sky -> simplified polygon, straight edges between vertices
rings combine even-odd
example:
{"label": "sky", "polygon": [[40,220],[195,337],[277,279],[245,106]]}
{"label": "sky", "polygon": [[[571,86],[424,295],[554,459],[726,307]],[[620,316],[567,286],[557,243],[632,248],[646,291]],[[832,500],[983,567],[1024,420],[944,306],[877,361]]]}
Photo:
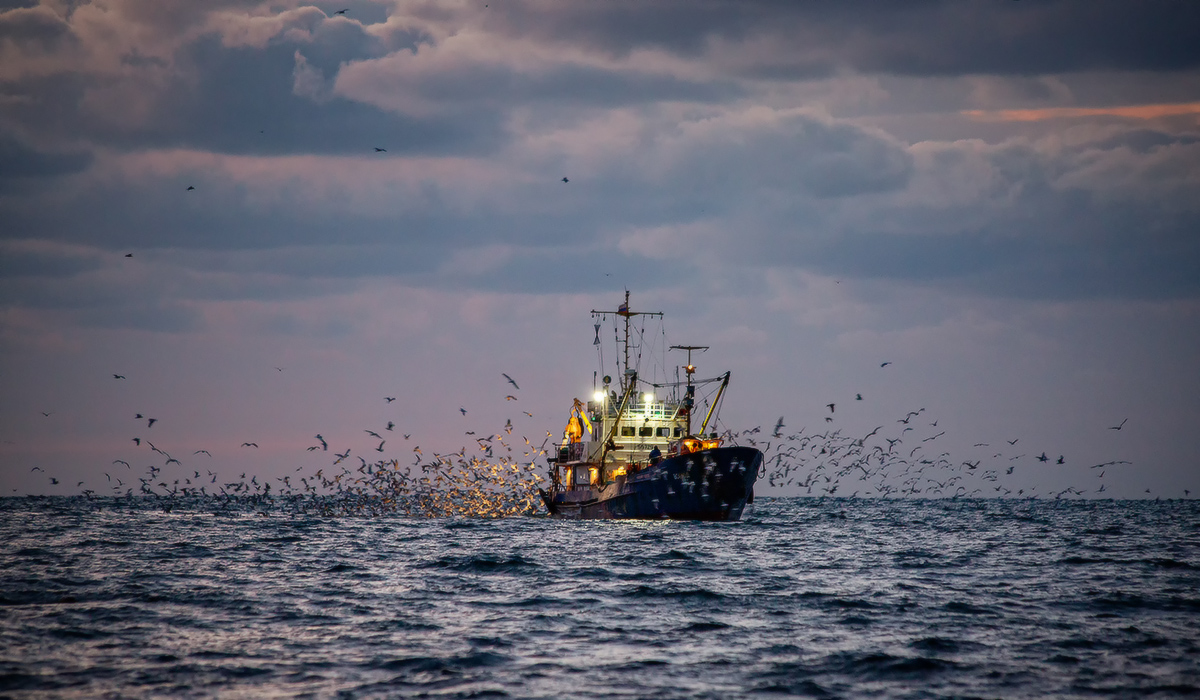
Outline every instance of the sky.
{"label": "sky", "polygon": [[275,477],[330,461],[309,448],[319,432],[335,447],[375,455],[369,431],[394,421],[386,456],[453,451],[508,421],[533,442],[562,431],[572,399],[590,396],[597,364],[591,309],[614,309],[628,288],[636,310],[662,311],[669,342],[711,346],[694,360],[705,377],[732,371],[722,427],[828,431],[860,436],[923,408],[921,419],[954,461],[983,458],[1019,468],[1006,483],[1045,494],[1070,486],[1090,497],[1178,498],[1200,486],[1200,3],[1178,0],[791,2],[492,0],[281,2],[158,0],[0,2],[0,494],[103,492],[119,458],[140,468],[156,457],[131,439],[152,440],[193,468]]}

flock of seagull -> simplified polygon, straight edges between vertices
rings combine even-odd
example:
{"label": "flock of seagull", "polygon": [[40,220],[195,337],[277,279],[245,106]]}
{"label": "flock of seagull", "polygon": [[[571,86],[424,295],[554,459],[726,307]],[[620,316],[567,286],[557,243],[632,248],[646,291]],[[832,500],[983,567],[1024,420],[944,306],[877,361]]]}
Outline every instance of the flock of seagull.
{"label": "flock of seagull", "polygon": [[[187,465],[154,442],[141,436],[131,438],[135,448],[148,450],[155,462],[137,474],[128,460],[115,459],[103,474],[109,496],[140,501],[169,512],[177,508],[212,509],[216,512],[257,512],[265,516],[275,511],[336,516],[373,515],[502,517],[535,513],[542,503],[537,488],[546,478],[538,473],[537,458],[545,455],[551,432],[536,446],[528,437],[515,438],[511,418],[501,430],[473,439],[473,445],[448,454],[434,453],[428,458],[418,445],[411,448],[412,462],[383,454],[397,424],[389,419],[381,429],[363,429],[377,443],[367,451],[382,454],[369,460],[347,445],[339,452],[318,432],[306,452],[331,452],[330,463],[306,475],[302,466],[295,473],[272,480],[242,473],[238,479],[225,479],[208,467],[213,456],[207,449],[194,450]],[[134,418],[151,429],[159,420],[137,413]],[[82,489],[82,496],[95,500],[100,494],[94,489]],[[501,374],[509,386],[519,391],[518,383],[507,374]],[[241,448],[259,448],[256,442],[244,441]],[[192,459],[204,460],[203,469],[196,469]],[[48,476],[51,485],[60,485],[58,477]],[[392,404],[397,398],[387,396],[384,404]],[[400,434],[406,442],[412,434]],[[45,473],[40,466],[30,470]],[[517,400],[512,393],[505,400]],[[54,412],[42,412],[47,419]]]}
{"label": "flock of seagull", "polygon": [[[1107,488],[1103,480],[1108,468],[1132,463],[1125,460],[1113,460],[1089,466],[1091,470],[1099,469],[1092,484],[1039,493],[1037,487],[1018,487],[1005,482],[1020,466],[1023,470],[1032,462],[1066,465],[1065,454],[1054,458],[1043,451],[1033,456],[1015,447],[1021,438],[1005,439],[1006,446],[992,447],[991,443],[974,443],[973,449],[984,448],[984,455],[972,454],[972,459],[954,458],[949,451],[938,451],[937,440],[947,434],[945,429],[938,429],[938,420],[930,421],[923,406],[896,419],[890,426],[880,425],[864,435],[850,435],[837,428],[821,432],[784,434],[784,417],[780,417],[769,434],[763,435],[761,426],[739,432],[726,431],[725,439],[759,448],[764,454],[763,478],[772,488],[799,487],[805,495],[830,496],[957,498],[963,497],[1056,498],[1106,493]],[[833,423],[837,403],[824,404],[829,412],[824,422]],[[1121,431],[1127,423],[1128,417],[1108,430]],[[862,394],[856,394],[854,400],[863,401]],[[1190,490],[1183,489],[1184,498],[1190,496]]]}
{"label": "flock of seagull", "polygon": [[[319,432],[305,451],[330,453],[330,463],[305,475],[303,466],[288,476],[261,480],[242,472],[239,479],[223,479],[209,467],[213,456],[206,448],[193,451],[187,465],[144,436],[130,438],[135,448],[147,450],[155,462],[136,475],[128,460],[115,459],[103,474],[108,495],[144,501],[168,511],[182,505],[219,511],[296,512],[334,516],[394,514],[431,517],[465,516],[498,517],[537,513],[542,508],[538,487],[547,480],[538,461],[555,437],[549,430],[537,445],[526,436],[516,440],[511,418],[502,429],[479,437],[474,430],[464,431],[474,444],[452,453],[426,456],[418,444],[407,450],[411,460],[391,456],[388,444],[409,441],[412,434],[397,433],[392,419],[379,429],[363,429],[372,442],[362,455],[349,445],[335,450]],[[1022,452],[1017,437],[994,449],[989,442],[973,444],[987,453],[963,460],[939,449],[937,441],[947,433],[920,408],[857,437],[829,427],[822,432],[786,432],[782,416],[768,433],[761,427],[722,433],[729,443],[753,445],[764,453],[764,467],[759,479],[775,489],[798,488],[806,495],[837,497],[881,497],[966,498],[976,497],[1057,498],[1105,493],[1107,468],[1131,463],[1119,459],[1090,466],[1098,472],[1092,485],[1038,493],[1037,487],[1019,488],[1006,482],[1016,471],[1037,463],[1066,464],[1066,457]],[[133,417],[151,430],[159,419],[138,413]],[[506,388],[519,393],[519,383],[503,372]],[[830,401],[825,421],[832,424],[838,404]],[[99,495],[95,489],[82,489],[82,495],[92,500]],[[243,441],[240,448],[258,449],[257,441]],[[63,482],[38,467],[54,486]],[[1121,432],[1127,419],[1107,429]],[[504,395],[505,402],[518,400],[514,393]],[[397,397],[384,396],[385,405],[393,404]],[[203,475],[194,460],[204,461]],[[54,411],[41,412],[48,419]]]}

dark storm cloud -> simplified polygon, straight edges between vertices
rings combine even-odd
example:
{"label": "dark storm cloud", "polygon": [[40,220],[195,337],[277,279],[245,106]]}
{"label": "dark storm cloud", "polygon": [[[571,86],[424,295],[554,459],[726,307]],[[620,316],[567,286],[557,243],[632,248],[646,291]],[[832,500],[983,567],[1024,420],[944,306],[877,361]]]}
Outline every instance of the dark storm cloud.
{"label": "dark storm cloud", "polygon": [[9,280],[21,277],[68,277],[99,269],[102,265],[101,255],[99,251],[83,249],[71,249],[22,241],[8,244],[0,243],[0,280]]}
{"label": "dark storm cloud", "polygon": [[57,152],[37,149],[10,134],[0,131],[0,195],[14,185],[13,181],[31,178],[44,179],[83,171],[92,161],[91,153],[84,152]]}
{"label": "dark storm cloud", "polygon": [[[991,167],[987,188],[978,198],[959,203],[908,201],[864,202],[865,214],[855,217],[801,206],[776,212],[761,235],[756,259],[791,263],[826,275],[904,280],[951,287],[992,296],[1049,299],[1114,298],[1149,299],[1200,298],[1200,214],[1189,179],[1200,153],[1191,145],[1196,139],[1172,137],[1152,130],[1135,129],[1050,154],[1019,143],[986,150],[986,161]],[[940,152],[926,167],[947,171],[945,177],[967,179],[967,149]],[[1140,192],[1108,180],[1107,171],[1134,173]],[[784,233],[789,212],[792,219],[808,218],[803,231],[791,236]],[[1098,161],[1106,164],[1098,176],[1090,171]]]}
{"label": "dark storm cloud", "polygon": [[539,3],[511,4],[494,24],[513,34],[535,34],[544,39],[579,44],[621,55],[637,49],[656,48],[684,55],[700,55],[721,40],[735,45],[770,40],[771,51],[739,61],[747,74],[776,78],[800,78],[830,74],[843,68],[868,73],[943,75],[982,73],[1023,75],[1094,70],[1180,70],[1200,66],[1200,5],[1167,0],[1137,4],[1136,8],[1121,0],[1018,2],[983,0],[968,2],[928,1],[885,4],[863,0],[817,3],[774,2],[639,2],[631,1],[546,7]]}

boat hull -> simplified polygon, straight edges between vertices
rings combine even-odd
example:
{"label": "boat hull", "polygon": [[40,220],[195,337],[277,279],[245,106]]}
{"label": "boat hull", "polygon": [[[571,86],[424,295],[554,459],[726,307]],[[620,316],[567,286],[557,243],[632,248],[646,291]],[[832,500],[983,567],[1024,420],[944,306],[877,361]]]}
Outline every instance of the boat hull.
{"label": "boat hull", "polygon": [[718,448],[667,458],[655,465],[623,477],[599,490],[541,495],[552,517],[574,519],[668,519],[718,521],[739,520],[746,504],[753,500],[753,486],[761,469],[763,456],[758,449],[737,446]]}

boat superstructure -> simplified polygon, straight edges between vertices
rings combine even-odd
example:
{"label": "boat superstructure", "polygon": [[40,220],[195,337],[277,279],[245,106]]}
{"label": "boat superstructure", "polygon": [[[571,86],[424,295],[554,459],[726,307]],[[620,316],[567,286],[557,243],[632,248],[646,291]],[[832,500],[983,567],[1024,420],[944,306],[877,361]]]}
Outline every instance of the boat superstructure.
{"label": "boat superstructure", "polygon": [[[639,376],[636,363],[631,363],[631,321],[638,317],[662,317],[662,313],[631,311],[628,290],[624,301],[616,311],[592,311],[593,318],[616,318],[620,356],[617,380],[606,374],[589,401],[574,400],[558,452],[549,458],[551,490],[541,493],[551,515],[580,518],[679,518],[713,520],[737,520],[746,504],[753,500],[753,485],[761,466],[762,453],[750,447],[724,446],[724,440],[709,428],[729,383],[730,372],[708,379],[696,379],[691,355],[708,349],[704,346],[673,346],[669,349],[686,352],[686,364],[677,367],[684,375],[672,381],[650,382]],[[716,386],[699,426],[695,426],[697,388]],[[600,345],[600,323],[596,324],[596,345]]]}

